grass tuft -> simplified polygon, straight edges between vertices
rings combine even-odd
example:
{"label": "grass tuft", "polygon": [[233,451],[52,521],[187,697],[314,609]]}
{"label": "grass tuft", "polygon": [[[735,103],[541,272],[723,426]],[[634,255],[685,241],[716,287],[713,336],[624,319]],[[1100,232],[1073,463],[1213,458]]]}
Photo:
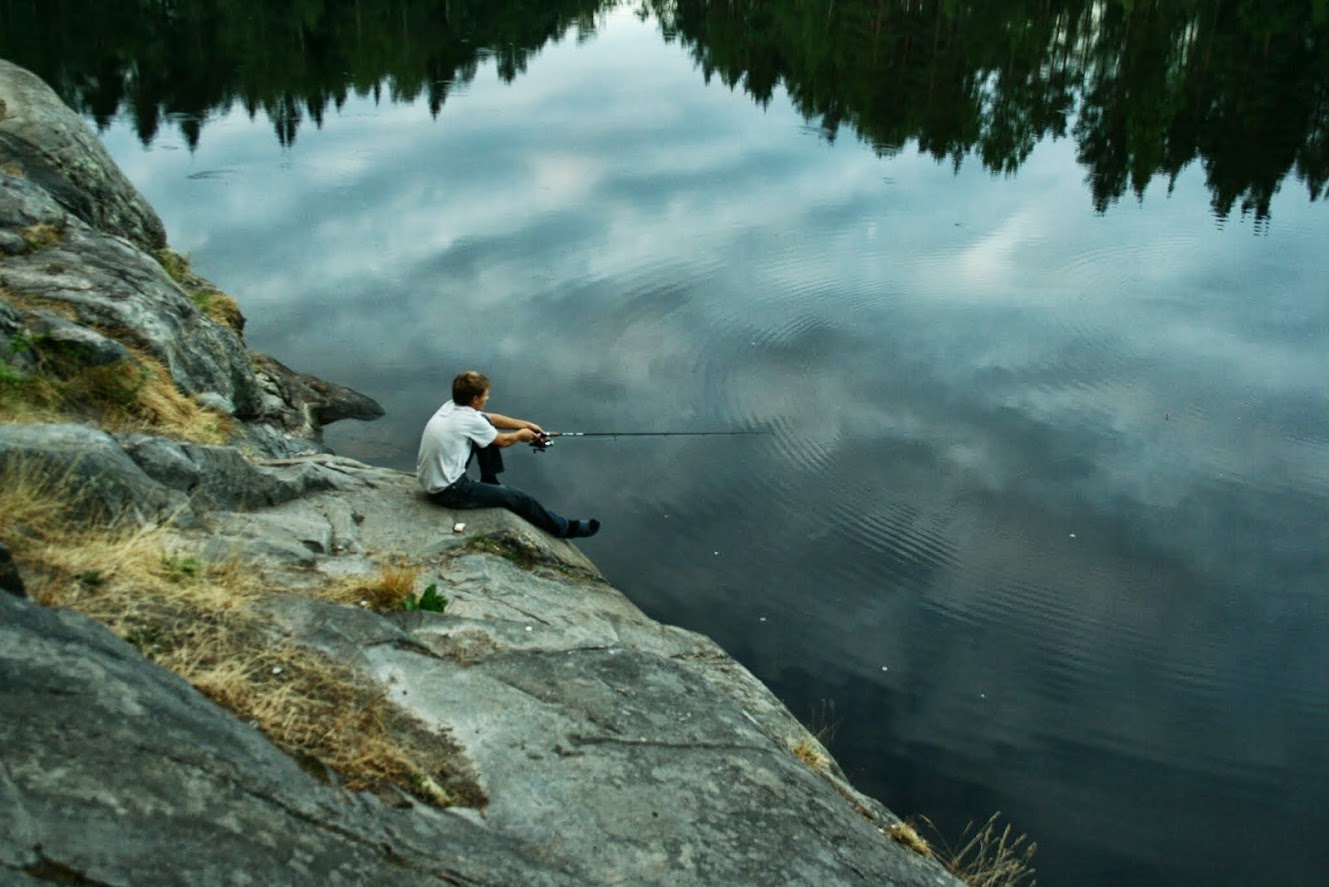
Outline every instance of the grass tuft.
{"label": "grass tuft", "polygon": [[[238,560],[211,562],[173,546],[168,528],[127,525],[93,525],[85,521],[68,475],[55,475],[18,458],[0,466],[0,533],[24,573],[29,595],[43,605],[71,607],[101,622],[158,663],[184,677],[206,695],[260,729],[277,745],[297,756],[311,758],[339,773],[349,789],[395,786],[431,804],[482,806],[487,801],[470,773],[463,753],[452,741],[392,706],[382,690],[322,653],[270,638],[258,604],[270,591],[263,587],[257,572]],[[399,583],[405,571],[392,574]]]}
{"label": "grass tuft", "polygon": [[1035,887],[1035,870],[1031,863],[1038,846],[1022,834],[1014,837],[1010,823],[1003,824],[998,810],[981,826],[977,827],[971,822],[961,835],[962,845],[955,851],[939,836],[939,831],[930,820],[922,819],[943,850],[939,855],[949,871],[970,887]]}
{"label": "grass tuft", "polygon": [[48,223],[39,223],[19,230],[19,235],[24,241],[29,252],[35,252],[57,244],[63,240],[64,232],[59,228]]}
{"label": "grass tuft", "polygon": [[72,419],[92,421],[111,431],[137,431],[204,443],[221,444],[228,441],[235,425],[230,417],[204,407],[177,390],[164,365],[142,352],[130,349],[134,358],[100,366],[81,365],[77,358],[57,348],[45,347],[39,340],[28,346],[37,357],[39,371],[27,377],[10,370],[0,375],[0,418],[9,422],[58,422]]}
{"label": "grass tuft", "polygon": [[825,771],[830,770],[830,759],[816,740],[810,736],[805,736],[795,743],[790,744],[790,751],[803,763],[814,770]]}
{"label": "grass tuft", "polygon": [[396,610],[401,608],[404,601],[414,588],[419,576],[420,568],[413,566],[390,566],[386,566],[375,576],[348,577],[340,581],[311,591],[311,595],[336,603],[354,606],[360,606],[377,611]]}
{"label": "grass tuft", "polygon": [[967,827],[961,838],[967,842],[949,858],[947,865],[949,869],[971,887],[1031,887],[1035,884],[1032,860],[1038,845],[1027,841],[1027,835],[1012,836],[1012,826],[1008,823],[1003,826],[998,822],[1001,815],[998,810],[979,828]]}
{"label": "grass tuft", "polygon": [[242,336],[245,323],[245,319],[236,301],[193,271],[188,257],[167,248],[162,248],[155,253],[156,258],[168,275],[179,285],[202,312],[216,323],[229,329],[238,336]]}
{"label": "grass tuft", "polygon": [[884,831],[891,839],[907,847],[922,856],[930,858],[932,854],[932,850],[928,842],[923,838],[912,824],[903,821],[887,827]]}

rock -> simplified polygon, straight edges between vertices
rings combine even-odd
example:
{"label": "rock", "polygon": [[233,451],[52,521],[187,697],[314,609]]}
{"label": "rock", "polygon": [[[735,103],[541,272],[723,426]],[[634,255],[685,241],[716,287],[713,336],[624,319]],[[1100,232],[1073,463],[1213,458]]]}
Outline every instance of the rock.
{"label": "rock", "polygon": [[[267,575],[336,574],[330,503],[358,515],[353,541],[367,551],[390,551],[424,567],[416,585],[434,584],[450,602],[444,615],[418,612],[381,615],[294,596],[273,597],[266,606],[268,620],[281,635],[323,651],[383,688],[395,703],[455,737],[473,761],[488,800],[484,820],[492,831],[531,842],[545,859],[584,866],[588,883],[677,884],[837,884],[956,885],[949,874],[884,837],[881,828],[897,821],[881,804],[855,791],[827,755],[825,767],[807,766],[790,749],[803,742],[823,751],[769,690],[706,637],[655,623],[603,580],[575,548],[500,510],[466,511],[468,531],[458,540],[447,530],[459,515],[415,496],[411,476],[326,457],[318,463],[347,477],[337,490],[305,496],[272,509],[212,517],[249,561],[263,564]],[[300,546],[306,555],[285,565],[260,559],[264,545]]]}
{"label": "rock", "polygon": [[19,597],[26,597],[26,590],[20,574],[7,547],[0,542],[0,590]]}
{"label": "rock", "polygon": [[16,255],[21,253],[27,251],[28,247],[27,241],[15,232],[7,230],[0,230],[0,254],[11,255]]}
{"label": "rock", "polygon": [[205,392],[196,396],[195,400],[200,406],[228,416],[234,416],[236,412],[235,405],[227,398],[215,392]]}
{"label": "rock", "polygon": [[[374,578],[359,550],[417,567],[416,592],[431,584],[449,601],[446,612],[374,612],[284,593],[265,597],[260,622],[282,640],[323,652],[351,669],[358,680],[456,743],[486,804],[480,836],[468,814],[415,805],[399,809],[319,784],[255,733],[73,614],[23,610],[0,621],[1,742],[9,769],[0,774],[0,801],[23,814],[0,844],[0,871],[67,871],[98,883],[121,883],[162,840],[188,848],[152,871],[169,882],[209,882],[243,858],[258,881],[291,853],[301,861],[289,878],[297,883],[356,883],[379,878],[384,840],[410,879],[427,877],[416,865],[443,847],[452,875],[479,883],[952,885],[940,867],[899,847],[881,832],[897,820],[877,802],[856,792],[831,760],[811,766],[793,752],[800,744],[825,751],[761,683],[704,636],[655,623],[610,586],[577,549],[500,510],[449,511],[419,495],[413,476],[326,455],[253,464],[229,448],[191,445],[135,434],[118,439],[83,426],[0,427],[0,461],[43,449],[49,462],[100,477],[99,495],[125,510],[126,497],[187,502],[203,519],[173,528],[171,548],[213,559],[240,559],[273,587],[299,591],[341,574]],[[281,836],[256,828],[268,816]],[[80,717],[98,729],[66,729]],[[450,532],[459,516],[468,532]]]}
{"label": "rock", "polygon": [[67,479],[80,504],[92,514],[108,519],[160,520],[188,510],[188,502],[182,493],[169,489],[148,476],[123,451],[110,435],[100,430],[80,425],[0,425],[0,466],[7,467],[23,462],[57,480]]}
{"label": "rock", "polygon": [[257,415],[259,391],[246,348],[234,332],[213,322],[193,303],[153,257],[127,241],[101,233],[65,212],[30,181],[0,176],[0,226],[47,225],[63,233],[56,243],[0,262],[0,289],[47,307],[61,306],[81,326],[117,331],[123,344],[140,348],[163,364],[177,388],[189,395],[216,392],[235,404],[236,414],[242,418]]}
{"label": "rock", "polygon": [[28,375],[36,369],[36,362],[26,343],[19,345],[25,334],[25,325],[23,315],[0,299],[0,364],[7,365],[20,375]]}
{"label": "rock", "polygon": [[118,437],[127,454],[145,474],[162,485],[187,494],[192,504],[201,509],[237,510],[276,505],[313,491],[334,488],[335,480],[319,470],[316,463],[270,466],[254,464],[232,447],[184,443],[147,435],[131,434]]}
{"label": "rock", "polygon": [[138,466],[145,473],[155,481],[177,491],[189,493],[199,484],[201,476],[199,466],[189,456],[181,443],[163,438],[138,434],[122,435],[118,440],[124,451]]}
{"label": "rock", "polygon": [[147,250],[159,249],[167,242],[163,224],[154,210],[117,168],[89,125],[68,108],[44,82],[28,71],[0,59],[0,107],[5,108],[0,120],[0,163],[17,165],[21,175],[52,195],[68,211],[93,228],[108,234],[125,237]]}
{"label": "rock", "polygon": [[76,612],[48,609],[8,595],[0,595],[0,738],[5,764],[0,770],[0,807],[6,811],[6,826],[0,832],[0,882],[15,883],[140,884],[147,872],[158,885],[266,883],[337,885],[396,883],[502,885],[568,885],[597,883],[597,879],[575,862],[549,859],[521,838],[499,833],[463,814],[419,806],[391,808],[370,795],[354,795],[316,780],[259,733],[207,700],[182,680],[143,659],[134,649]]}
{"label": "rock", "polygon": [[82,366],[102,366],[133,359],[131,353],[120,343],[90,328],[67,321],[56,315],[45,312],[35,312],[28,324],[33,335],[45,338],[43,347],[56,346]]}
{"label": "rock", "polygon": [[305,416],[309,425],[320,426],[348,418],[368,421],[384,416],[384,410],[375,400],[351,389],[293,371],[270,356],[255,352],[253,356],[254,365],[266,390],[278,397],[281,402],[294,408]]}
{"label": "rock", "polygon": [[382,407],[366,395],[298,373],[261,355],[262,387],[242,338],[243,316],[236,306],[223,324],[213,320],[199,307],[219,291],[180,262],[172,263],[180,283],[161,264],[169,258],[160,219],[112,162],[89,127],[35,76],[7,62],[0,63],[0,211],[0,329],[0,356],[20,377],[35,371],[33,360],[12,353],[13,331],[35,323],[66,346],[97,363],[142,354],[160,363],[177,389],[202,404],[241,421],[236,441],[270,458],[324,451],[320,426],[343,418],[373,419],[383,415]]}

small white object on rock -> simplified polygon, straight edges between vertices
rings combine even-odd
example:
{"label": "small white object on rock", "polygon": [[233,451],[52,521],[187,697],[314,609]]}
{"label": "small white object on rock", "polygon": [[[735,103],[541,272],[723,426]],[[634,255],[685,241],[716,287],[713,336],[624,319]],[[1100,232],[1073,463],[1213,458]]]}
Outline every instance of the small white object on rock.
{"label": "small white object on rock", "polygon": [[273,667],[271,671],[272,675],[280,675],[284,670],[280,667]]}
{"label": "small white object on rock", "polygon": [[464,531],[466,524],[463,522],[454,523],[453,530],[454,533],[461,533]]}

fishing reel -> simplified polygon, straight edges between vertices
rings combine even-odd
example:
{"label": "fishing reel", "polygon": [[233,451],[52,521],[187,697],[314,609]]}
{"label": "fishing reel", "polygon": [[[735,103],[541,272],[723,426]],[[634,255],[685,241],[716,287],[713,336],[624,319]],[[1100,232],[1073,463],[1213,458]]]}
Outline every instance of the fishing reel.
{"label": "fishing reel", "polygon": [[543,453],[554,445],[553,437],[548,435],[543,437],[537,437],[536,439],[529,441],[529,446],[537,453]]}

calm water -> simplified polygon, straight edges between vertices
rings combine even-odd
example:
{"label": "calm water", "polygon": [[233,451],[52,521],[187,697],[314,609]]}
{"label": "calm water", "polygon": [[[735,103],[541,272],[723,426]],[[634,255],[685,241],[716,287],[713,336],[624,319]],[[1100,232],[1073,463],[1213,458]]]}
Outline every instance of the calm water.
{"label": "calm water", "polygon": [[[1265,47],[1222,68],[1241,34],[1218,22],[1183,24],[1171,67],[1214,64],[1183,86],[1162,87],[1142,73],[1152,31],[1135,22],[1121,64],[1096,63],[1093,40],[1033,16],[1028,27],[1081,75],[1078,86],[1042,62],[1021,67],[1011,43],[984,50],[978,36],[1018,31],[1011,22],[952,24],[935,4],[880,26],[883,4],[772,4],[768,15],[707,17],[706,4],[564,4],[540,21],[455,1],[450,24],[410,3],[366,3],[364,19],[335,30],[332,15],[299,26],[299,52],[234,54],[242,35],[207,29],[214,44],[149,46],[123,96],[107,86],[109,48],[78,70],[63,25],[49,24],[48,43],[2,53],[40,69],[104,126],[104,143],[164,217],[173,245],[242,303],[251,347],[380,399],[386,419],[330,427],[327,442],[342,455],[410,469],[420,429],[460,368],[482,368],[494,379],[493,408],[567,431],[770,429],[766,437],[564,440],[547,454],[512,451],[507,478],[567,514],[599,516],[606,530],[582,546],[618,587],[653,616],[708,633],[770,685],[802,719],[836,728],[829,745],[856,783],[903,815],[926,814],[950,834],[998,809],[1037,841],[1041,885],[1321,884],[1329,857],[1329,305],[1323,201],[1326,88],[1281,52],[1289,28],[1308,54],[1323,53],[1323,16],[1269,35]],[[1155,140],[1137,126],[1154,109],[1150,83],[1177,116]],[[830,52],[815,35],[858,14],[842,26],[861,42]],[[1264,78],[1278,87],[1266,102],[1226,100]],[[399,62],[396,73],[367,76],[363,52]],[[1127,102],[1104,98],[1113,75],[1134,78]],[[1005,86],[1035,70],[1038,98]],[[11,27],[31,3],[0,3]],[[989,116],[966,118],[965,95]],[[1017,60],[984,70],[984,54]],[[789,38],[778,58],[764,41]],[[961,59],[982,76],[954,74]]]}

